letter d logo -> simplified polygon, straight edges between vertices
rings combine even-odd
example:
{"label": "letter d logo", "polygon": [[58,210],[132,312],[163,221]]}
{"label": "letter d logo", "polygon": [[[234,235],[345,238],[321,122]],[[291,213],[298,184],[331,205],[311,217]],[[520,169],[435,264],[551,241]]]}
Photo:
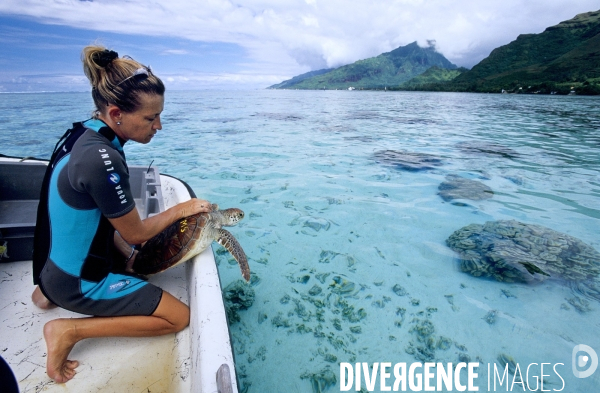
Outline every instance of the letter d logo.
{"label": "letter d logo", "polygon": [[[595,351],[589,346],[582,344],[574,346],[572,354],[572,368],[574,375],[578,378],[586,378],[592,375],[596,371],[598,364],[598,357]],[[589,368],[584,371],[579,371],[579,368],[582,368],[589,364],[590,364]],[[578,355],[579,352],[586,352],[587,356],[582,354]]]}

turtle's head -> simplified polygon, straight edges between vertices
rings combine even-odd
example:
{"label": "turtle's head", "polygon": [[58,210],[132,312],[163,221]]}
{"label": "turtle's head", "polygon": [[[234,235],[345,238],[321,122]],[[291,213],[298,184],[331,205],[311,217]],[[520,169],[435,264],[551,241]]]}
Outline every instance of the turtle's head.
{"label": "turtle's head", "polygon": [[224,216],[226,219],[227,223],[223,225],[232,226],[230,225],[235,225],[241,220],[244,218],[244,213],[241,209],[235,208],[230,208],[221,211]]}

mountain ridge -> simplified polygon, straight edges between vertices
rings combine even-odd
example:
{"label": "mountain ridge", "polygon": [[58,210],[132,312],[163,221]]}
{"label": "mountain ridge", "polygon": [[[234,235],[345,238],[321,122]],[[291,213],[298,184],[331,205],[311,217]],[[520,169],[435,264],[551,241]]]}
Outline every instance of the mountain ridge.
{"label": "mountain ridge", "polygon": [[378,56],[362,60],[330,70],[326,72],[304,78],[309,73],[300,75],[279,84],[268,87],[273,89],[282,88],[305,89],[346,89],[351,88],[382,89],[393,86],[397,86],[424,72],[429,68],[433,66],[446,69],[454,69],[459,68],[437,52],[433,46],[425,48],[420,47],[416,42],[409,44],[381,54]]}

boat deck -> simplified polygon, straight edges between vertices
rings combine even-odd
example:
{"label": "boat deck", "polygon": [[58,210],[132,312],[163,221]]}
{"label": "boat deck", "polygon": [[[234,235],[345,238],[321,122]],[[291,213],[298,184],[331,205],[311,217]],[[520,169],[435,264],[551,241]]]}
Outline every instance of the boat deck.
{"label": "boat deck", "polygon": [[[7,362],[15,374],[21,393],[34,392],[153,392],[191,392],[190,328],[186,328],[181,333],[149,338],[104,338],[84,340],[75,346],[69,358],[80,361],[76,376],[66,384],[55,384],[46,374],[46,348],[42,333],[44,323],[57,318],[79,318],[85,316],[57,308],[43,311],[32,304],[30,297],[33,287],[30,262],[0,263],[0,354]],[[184,302],[188,302],[188,286],[186,280],[186,266],[181,265],[149,279]]]}

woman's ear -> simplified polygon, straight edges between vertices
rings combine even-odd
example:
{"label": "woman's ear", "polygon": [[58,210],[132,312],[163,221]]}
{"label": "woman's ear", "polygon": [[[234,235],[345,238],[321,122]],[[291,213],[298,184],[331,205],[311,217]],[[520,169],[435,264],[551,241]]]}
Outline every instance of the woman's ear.
{"label": "woman's ear", "polygon": [[107,110],[107,111],[109,118],[115,123],[120,122],[122,117],[122,111],[115,105],[110,104]]}

